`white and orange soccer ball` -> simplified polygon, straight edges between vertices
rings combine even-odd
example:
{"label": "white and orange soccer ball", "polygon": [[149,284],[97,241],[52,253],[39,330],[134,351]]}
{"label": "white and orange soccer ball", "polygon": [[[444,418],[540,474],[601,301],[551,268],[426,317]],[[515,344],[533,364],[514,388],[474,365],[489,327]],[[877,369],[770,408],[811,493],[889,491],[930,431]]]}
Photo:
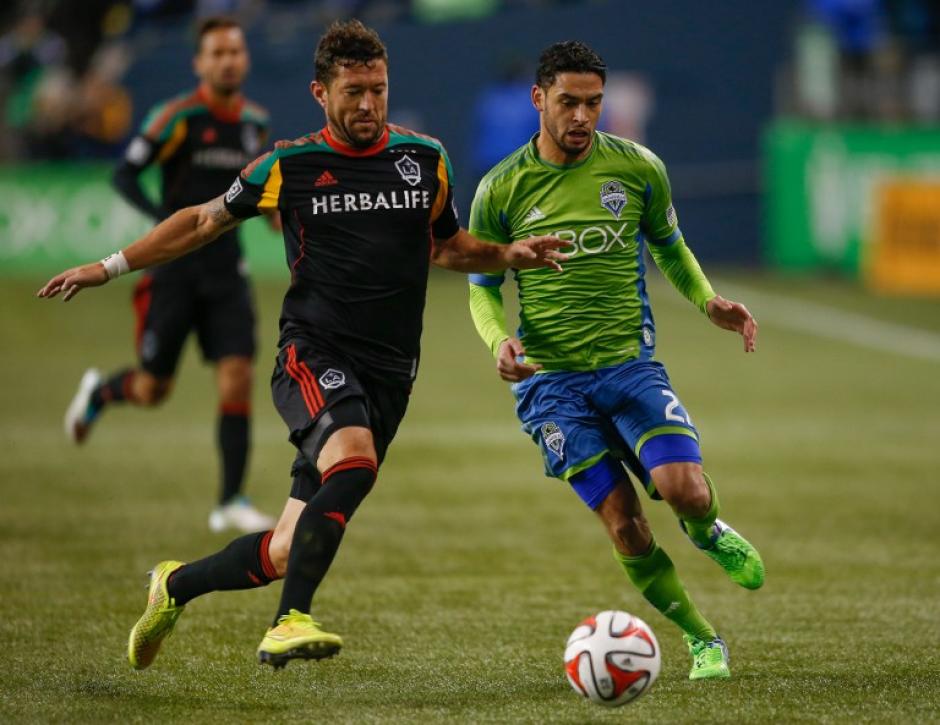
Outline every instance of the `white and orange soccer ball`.
{"label": "white and orange soccer ball", "polygon": [[568,638],[564,656],[566,675],[574,691],[596,703],[609,707],[621,706],[636,699],[649,690],[659,673],[661,664],[660,650],[655,636],[647,624],[637,617],[625,612],[607,610],[583,620]]}

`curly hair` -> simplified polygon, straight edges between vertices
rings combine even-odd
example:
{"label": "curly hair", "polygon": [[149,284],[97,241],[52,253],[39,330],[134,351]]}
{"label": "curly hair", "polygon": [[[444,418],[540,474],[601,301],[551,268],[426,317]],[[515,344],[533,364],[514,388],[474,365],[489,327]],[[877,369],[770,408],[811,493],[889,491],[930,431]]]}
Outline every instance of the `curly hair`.
{"label": "curly hair", "polygon": [[540,56],[535,78],[536,85],[542,88],[547,88],[553,84],[558,74],[569,72],[580,73],[594,73],[600,76],[602,81],[606,82],[606,65],[599,55],[585,44],[579,41],[561,41],[553,44],[544,50]]}
{"label": "curly hair", "polygon": [[317,45],[315,56],[315,80],[327,85],[336,74],[337,66],[346,67],[362,64],[369,66],[377,60],[388,61],[387,50],[376,31],[363,25],[359,20],[354,19],[346,21],[336,21],[331,24]]}

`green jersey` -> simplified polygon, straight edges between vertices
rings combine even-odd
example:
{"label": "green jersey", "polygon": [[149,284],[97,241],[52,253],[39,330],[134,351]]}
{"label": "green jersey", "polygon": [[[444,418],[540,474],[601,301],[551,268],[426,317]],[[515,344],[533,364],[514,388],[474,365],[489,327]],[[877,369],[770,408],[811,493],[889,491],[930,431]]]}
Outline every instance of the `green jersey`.
{"label": "green jersey", "polygon": [[[655,327],[645,285],[644,247],[648,244],[653,257],[672,282],[701,309],[714,294],[685,244],[678,226],[665,167],[656,155],[641,145],[606,133],[596,132],[589,155],[577,163],[559,167],[540,158],[534,139],[498,164],[481,180],[471,210],[470,233],[483,240],[506,244],[535,235],[555,235],[571,245],[560,250],[569,255],[562,274],[548,268],[516,271],[521,311],[519,336],[526,348],[528,362],[540,363],[545,370],[585,371],[615,365],[631,359],[650,359],[654,353]],[[472,304],[478,328],[493,349],[505,338],[477,304]],[[503,275],[471,275],[471,292],[485,296],[487,288],[499,288]]]}

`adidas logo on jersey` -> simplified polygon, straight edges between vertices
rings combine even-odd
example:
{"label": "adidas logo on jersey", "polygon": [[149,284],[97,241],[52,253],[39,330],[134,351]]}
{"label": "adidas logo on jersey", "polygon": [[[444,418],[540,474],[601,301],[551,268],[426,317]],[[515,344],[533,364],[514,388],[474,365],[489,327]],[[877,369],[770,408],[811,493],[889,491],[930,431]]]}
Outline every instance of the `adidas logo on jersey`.
{"label": "adidas logo on jersey", "polygon": [[542,220],[546,218],[546,216],[537,206],[533,206],[523,219],[523,224],[531,223]]}
{"label": "adidas logo on jersey", "polygon": [[315,183],[315,187],[321,187],[335,185],[339,183],[329,170],[325,170],[317,179]]}

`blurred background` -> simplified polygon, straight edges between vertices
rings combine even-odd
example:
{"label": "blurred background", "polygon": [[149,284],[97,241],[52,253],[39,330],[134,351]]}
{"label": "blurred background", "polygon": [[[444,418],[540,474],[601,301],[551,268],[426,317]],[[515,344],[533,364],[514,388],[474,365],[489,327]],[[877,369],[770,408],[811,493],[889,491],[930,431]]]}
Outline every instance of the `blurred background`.
{"label": "blurred background", "polygon": [[[0,568],[0,720],[12,722],[308,722],[312,714],[328,722],[615,722],[624,714],[585,709],[565,683],[560,661],[565,636],[588,613],[618,607],[647,618],[664,647],[664,674],[631,713],[643,722],[684,722],[710,704],[729,722],[927,722],[940,713],[940,508],[936,507],[940,449],[940,2],[924,0],[661,0],[6,0],[0,8],[0,555],[10,565]],[[253,65],[244,91],[271,112],[273,138],[295,138],[323,126],[323,114],[308,93],[316,39],[333,18],[356,16],[377,29],[390,49],[390,119],[440,138],[452,156],[463,223],[479,176],[537,130],[528,94],[539,50],[558,39],[584,39],[610,66],[602,125],[650,146],[668,165],[682,230],[718,291],[747,304],[761,324],[757,355],[743,355],[739,338],[712,328],[650,265],[649,288],[657,323],[657,352],[696,423],[728,520],[760,548],[768,567],[768,584],[757,594],[736,590],[684,539],[667,506],[646,506],[655,531],[697,599],[733,647],[734,680],[703,692],[687,679],[688,661],[677,633],[628,587],[594,518],[565,486],[544,478],[537,448],[519,431],[510,395],[468,318],[465,277],[436,270],[431,274],[421,368],[407,415],[376,485],[317,600],[317,618],[348,639],[342,656],[318,667],[261,673],[251,653],[280,592],[277,586],[195,602],[155,668],[131,673],[124,658],[127,632],[143,604],[142,572],[167,556],[190,560],[227,542],[204,525],[218,470],[213,444],[216,399],[212,373],[189,344],[174,393],[158,412],[116,407],[80,449],[63,436],[62,415],[85,368],[115,369],[133,359],[132,274],[65,305],[32,298],[40,283],[66,266],[104,257],[147,230],[149,223],[116,194],[109,176],[151,106],[193,87],[193,32],[200,16],[231,13],[245,24]],[[293,453],[267,387],[287,273],[282,242],[262,221],[251,220],[241,237],[253,274],[260,332],[248,492],[264,512],[282,507]]]}
{"label": "blurred background", "polygon": [[[934,294],[940,291],[935,187],[929,182],[940,166],[940,4],[931,0],[782,0],[773,3],[672,1],[667,4],[588,0],[18,0],[0,8],[0,263],[5,271],[45,271],[114,249],[142,229],[140,218],[106,187],[107,171],[151,106],[196,84],[191,69],[193,27],[202,15],[228,13],[244,22],[254,63],[246,93],[271,111],[274,138],[293,138],[322,126],[322,114],[307,93],[317,35],[333,18],[355,16],[376,27],[388,45],[391,59],[391,119],[442,139],[455,165],[460,206],[465,219],[477,179],[500,158],[526,141],[538,124],[527,95],[539,50],[564,37],[586,39],[611,67],[603,123],[606,129],[649,145],[667,162],[686,236],[702,260],[738,266],[824,272],[865,280],[881,290]],[[256,272],[280,270],[280,250],[268,244],[248,248]]]}

